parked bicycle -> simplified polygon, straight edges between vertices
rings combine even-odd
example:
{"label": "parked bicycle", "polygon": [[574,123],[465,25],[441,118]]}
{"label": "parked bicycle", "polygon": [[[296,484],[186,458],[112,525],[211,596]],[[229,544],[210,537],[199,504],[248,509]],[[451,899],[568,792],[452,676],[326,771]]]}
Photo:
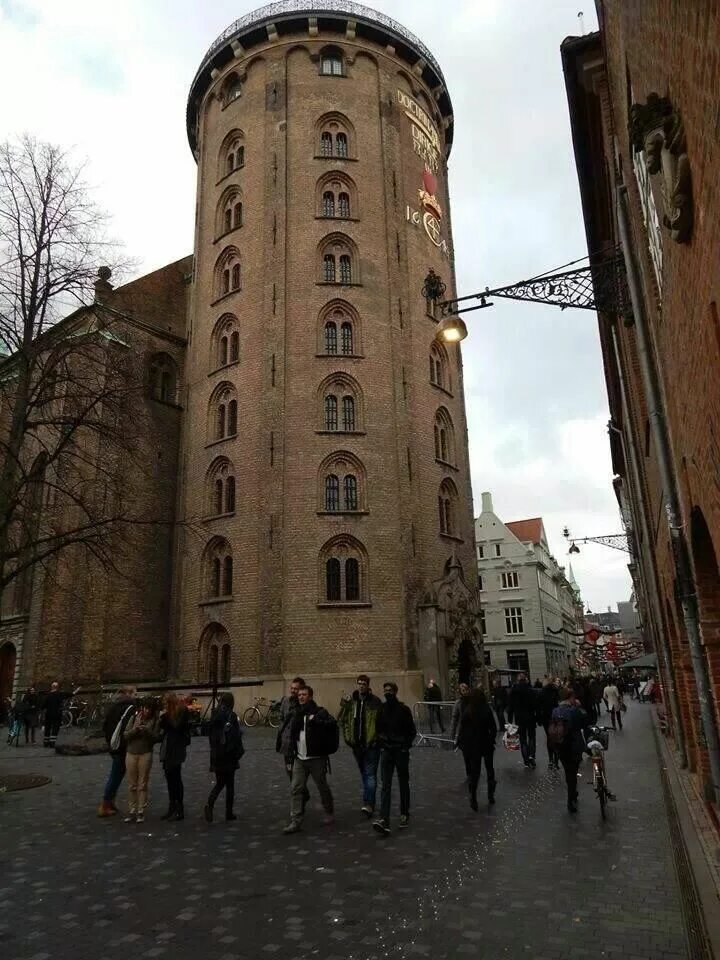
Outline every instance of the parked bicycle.
{"label": "parked bicycle", "polygon": [[608,800],[614,801],[617,797],[608,789],[604,755],[609,746],[609,736],[610,728],[602,726],[592,726],[586,730],[587,747],[591,755],[593,776],[592,783],[594,791],[599,800],[602,819],[606,819],[606,806]]}
{"label": "parked bicycle", "polygon": [[63,727],[78,726],[89,726],[101,723],[104,718],[107,704],[106,699],[102,694],[93,702],[81,699],[78,695],[82,689],[78,687],[73,691],[72,695],[63,707],[61,723]]}
{"label": "parked bicycle", "polygon": [[23,725],[23,719],[19,711],[13,708],[10,708],[8,719],[8,732],[7,741],[8,745],[18,747],[20,744],[20,736]]}
{"label": "parked bicycle", "polygon": [[278,728],[281,724],[281,719],[280,706],[279,702],[269,702],[263,697],[256,697],[254,705],[246,709],[243,714],[242,719],[244,724],[249,727],[254,727],[260,722],[273,728]]}

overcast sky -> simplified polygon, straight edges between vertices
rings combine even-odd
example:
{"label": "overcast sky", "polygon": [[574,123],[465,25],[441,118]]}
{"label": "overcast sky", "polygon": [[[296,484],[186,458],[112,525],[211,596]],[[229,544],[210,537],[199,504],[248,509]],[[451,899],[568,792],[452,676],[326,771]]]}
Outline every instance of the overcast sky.
{"label": "overcast sky", "polygon": [[[97,187],[99,202],[114,216],[114,232],[145,272],[192,252],[196,170],[185,135],[185,108],[189,85],[208,46],[225,27],[260,4],[239,0],[0,0],[0,139],[23,131],[77,150],[78,158],[88,158],[87,178]],[[430,47],[444,70],[455,111],[455,140],[449,166],[459,294],[512,283],[586,254],[559,51],[564,36],[578,33],[578,9],[585,7],[585,32],[596,28],[593,0],[375,0],[371,5],[400,21]],[[471,334],[464,346],[471,463],[477,514],[482,490],[491,490],[497,514],[506,521],[542,515],[552,551],[561,563],[568,560],[562,530],[566,523],[577,536],[619,532],[620,523],[614,494],[606,429],[608,414],[596,318],[592,313],[495,300],[494,308],[468,315]],[[596,612],[630,595],[625,554],[590,544],[572,562],[585,599]]]}

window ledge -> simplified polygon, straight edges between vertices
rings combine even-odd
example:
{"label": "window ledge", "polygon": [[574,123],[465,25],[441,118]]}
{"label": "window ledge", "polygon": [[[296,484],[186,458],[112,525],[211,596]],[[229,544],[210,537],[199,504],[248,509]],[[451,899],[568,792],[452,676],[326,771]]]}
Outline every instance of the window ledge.
{"label": "window ledge", "polygon": [[369,510],[338,510],[334,511],[324,510],[317,510],[317,516],[362,516],[369,515]]}
{"label": "window ledge", "polygon": [[464,539],[456,535],[450,534],[440,531],[439,535],[443,538],[457,543],[464,543]]}
{"label": "window ledge", "polygon": [[454,398],[454,394],[451,391],[437,383],[430,381],[431,386],[438,390],[450,398]]}
{"label": "window ledge", "polygon": [[436,463],[446,468],[456,471],[460,470],[458,467],[450,462],[437,457],[435,459]]}
{"label": "window ledge", "polygon": [[198,606],[204,607],[231,602],[235,599],[233,595],[228,595],[209,599],[199,602]]}
{"label": "window ledge", "polygon": [[238,358],[238,360],[232,361],[209,372],[206,376],[210,377],[214,375],[225,371],[232,367],[239,365],[240,361]]}
{"label": "window ledge", "polygon": [[230,291],[229,291],[218,298],[211,302],[210,306],[213,307],[218,304],[225,300],[242,291],[242,286],[235,289]]}
{"label": "window ledge", "polygon": [[207,449],[230,440],[236,439],[239,434],[235,433],[234,434],[225,436],[225,437],[217,439],[216,440],[206,444],[205,447]]}
{"label": "window ledge", "polygon": [[358,158],[356,157],[344,157],[335,155],[317,154],[313,158],[323,160],[329,160],[335,162],[340,161],[344,161],[357,162]]}
{"label": "window ledge", "polygon": [[331,221],[360,222],[360,218],[356,216],[351,216],[345,217],[337,215],[332,217],[323,215],[316,215],[315,218],[317,220],[327,221]]}
{"label": "window ledge", "polygon": [[321,602],[316,605],[320,609],[349,608],[358,608],[356,609],[369,608],[373,605],[368,601],[333,601],[331,602]]}
{"label": "window ledge", "polygon": [[363,354],[354,353],[352,354],[334,353],[316,352],[316,357],[328,358],[336,360],[344,360],[363,359],[365,358]]}
{"label": "window ledge", "polygon": [[245,223],[241,222],[240,224],[221,234],[217,236],[213,242],[213,244],[216,244],[238,230],[242,229]]}
{"label": "window ledge", "polygon": [[245,165],[244,162],[242,165],[229,172],[224,175],[216,182],[216,186],[220,185],[234,174],[243,169]]}
{"label": "window ledge", "polygon": [[210,523],[210,522],[235,516],[235,510],[230,512],[226,512],[209,516],[203,518],[203,523]]}
{"label": "window ledge", "polygon": [[358,281],[345,282],[339,281],[317,281],[316,285],[320,286],[331,287],[361,287],[362,283]]}
{"label": "window ledge", "polygon": [[318,430],[315,432],[319,435],[337,436],[336,435],[362,436],[366,435],[366,431],[362,430],[347,431],[343,430]]}

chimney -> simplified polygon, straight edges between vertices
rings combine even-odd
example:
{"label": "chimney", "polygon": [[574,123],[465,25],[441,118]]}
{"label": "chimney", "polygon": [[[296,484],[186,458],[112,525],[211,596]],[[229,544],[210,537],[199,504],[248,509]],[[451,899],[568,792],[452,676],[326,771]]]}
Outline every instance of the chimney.
{"label": "chimney", "polygon": [[491,492],[484,492],[481,494],[482,500],[482,513],[488,512],[492,513],[494,512],[493,505],[492,496]]}
{"label": "chimney", "polygon": [[109,282],[112,272],[108,266],[101,266],[98,270],[98,278],[95,282],[94,286],[95,290],[95,303],[103,303],[114,289],[112,284]]}

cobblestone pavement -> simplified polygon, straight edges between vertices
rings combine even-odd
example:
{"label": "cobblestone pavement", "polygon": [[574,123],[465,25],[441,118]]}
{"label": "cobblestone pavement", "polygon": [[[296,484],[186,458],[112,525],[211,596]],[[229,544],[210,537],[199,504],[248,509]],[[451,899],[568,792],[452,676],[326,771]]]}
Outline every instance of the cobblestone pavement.
{"label": "cobblestone pavement", "polygon": [[647,960],[688,960],[648,706],[630,704],[625,731],[614,736],[608,756],[609,778],[619,798],[603,824],[585,775],[580,787],[580,814],[566,814],[561,777],[545,771],[545,747],[539,743],[537,771],[526,771],[516,755],[497,750],[498,792],[496,807],[471,813],[464,792],[462,759],[447,750],[415,748],[411,762],[413,800],[411,828],[379,838],[360,814],[359,775],[344,747],[331,764],[338,816],[333,827],[324,827],[315,792],[302,833],[287,838],[280,833],[288,808],[288,782],[268,731],[249,732],[238,778],[238,822],[206,825],[200,814],[210,779],[206,742],[194,740],[185,769],[187,820],[170,825],[158,820],[167,799],[160,767],[152,769],[149,816],[144,825],[124,825],[119,817],[99,820],[94,812],[108,766],[106,757],[58,757],[36,748],[0,747],[0,773],[45,773],[53,778],[50,786],[0,795],[0,953],[8,960],[122,960],[128,957],[229,960],[278,956],[286,960],[370,960],[423,957],[442,960],[476,954],[496,958]]}

